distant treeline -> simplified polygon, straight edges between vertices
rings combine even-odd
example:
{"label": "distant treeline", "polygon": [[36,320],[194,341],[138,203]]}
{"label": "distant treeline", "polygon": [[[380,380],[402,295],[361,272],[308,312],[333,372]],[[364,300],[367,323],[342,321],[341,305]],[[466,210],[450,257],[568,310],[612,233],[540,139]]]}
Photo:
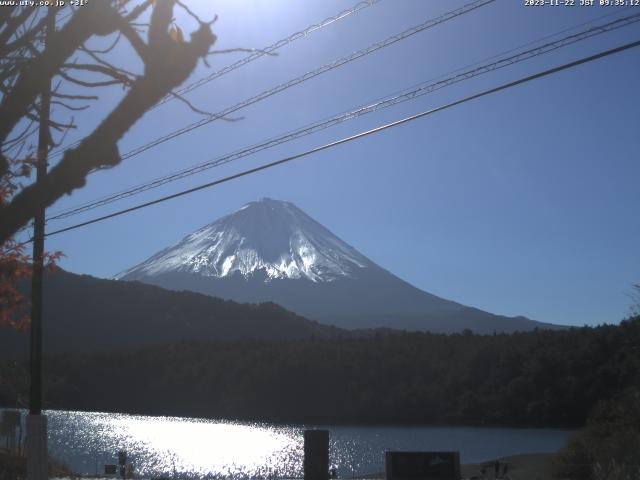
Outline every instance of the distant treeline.
{"label": "distant treeline", "polygon": [[[118,353],[60,354],[46,358],[46,405],[51,408],[274,421],[316,423],[402,423],[537,426],[581,426],[596,403],[640,383],[640,316],[614,326],[480,336],[469,333],[448,335],[374,331],[359,337],[343,337],[274,342],[245,340],[224,344],[177,344]],[[28,391],[27,364],[5,362],[0,364],[0,405],[24,404]]]}

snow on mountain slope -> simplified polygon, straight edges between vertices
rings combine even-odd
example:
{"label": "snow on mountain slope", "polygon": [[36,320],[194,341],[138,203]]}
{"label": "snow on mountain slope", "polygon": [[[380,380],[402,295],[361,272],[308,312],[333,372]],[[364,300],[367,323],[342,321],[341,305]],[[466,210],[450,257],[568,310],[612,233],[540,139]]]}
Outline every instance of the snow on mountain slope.
{"label": "snow on mountain slope", "polygon": [[115,279],[132,279],[157,276],[171,272],[193,273],[208,277],[224,278],[238,272],[246,278],[252,277],[259,272],[265,273],[266,282],[275,279],[294,279],[305,278],[314,282],[330,282],[338,278],[351,277],[355,271],[373,265],[369,260],[291,203],[265,198],[259,201],[249,203],[237,211],[210,224],[183,238],[179,243],[160,252],[138,265],[117,275]]}
{"label": "snow on mountain slope", "polygon": [[188,290],[239,302],[259,303],[274,302],[309,319],[346,328],[376,328],[380,327],[441,332],[463,331],[466,327],[480,333],[503,332],[554,327],[521,317],[504,317],[444,299],[414,287],[365,257],[291,203],[266,198],[251,203],[187,236],[175,245],[157,253],[142,263],[116,276],[118,280],[139,281],[178,291]]}

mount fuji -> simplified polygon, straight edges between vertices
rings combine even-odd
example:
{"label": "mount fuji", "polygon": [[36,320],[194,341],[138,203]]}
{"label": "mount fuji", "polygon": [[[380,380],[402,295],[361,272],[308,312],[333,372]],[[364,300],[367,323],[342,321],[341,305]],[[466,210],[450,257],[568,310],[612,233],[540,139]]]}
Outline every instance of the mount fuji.
{"label": "mount fuji", "polygon": [[411,285],[374,263],[291,203],[266,198],[248,204],[187,236],[176,244],[157,253],[138,265],[115,276],[117,280],[138,281],[173,290],[188,290],[237,301],[255,303],[272,301],[310,319],[345,328],[388,328],[451,333],[469,329],[477,333],[508,332],[558,327],[520,317],[507,317],[493,314],[432,295]]}

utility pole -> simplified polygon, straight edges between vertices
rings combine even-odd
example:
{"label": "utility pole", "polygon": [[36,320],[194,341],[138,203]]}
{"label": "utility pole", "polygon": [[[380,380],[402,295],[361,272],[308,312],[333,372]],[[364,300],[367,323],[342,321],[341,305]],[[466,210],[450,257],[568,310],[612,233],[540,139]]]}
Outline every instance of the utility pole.
{"label": "utility pole", "polygon": [[[30,349],[30,382],[29,415],[27,421],[27,480],[48,480],[47,418],[42,413],[42,333],[44,245],[45,210],[43,198],[41,205],[34,219],[32,273],[31,308]],[[43,185],[47,173],[47,164],[50,133],[49,128],[51,93],[51,79],[49,78],[40,95],[39,131],[36,172],[36,185]],[[53,7],[48,7],[47,18],[45,48],[50,45],[50,39],[55,30],[55,24],[57,9]]]}

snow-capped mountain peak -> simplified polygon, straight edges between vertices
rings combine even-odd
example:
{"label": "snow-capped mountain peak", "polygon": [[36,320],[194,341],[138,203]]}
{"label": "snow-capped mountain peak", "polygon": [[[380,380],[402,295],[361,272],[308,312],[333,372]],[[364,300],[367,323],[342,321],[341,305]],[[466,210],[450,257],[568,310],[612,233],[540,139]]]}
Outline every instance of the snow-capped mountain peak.
{"label": "snow-capped mountain peak", "polygon": [[263,273],[266,281],[285,278],[294,279],[305,278],[314,282],[327,282],[343,277],[352,277],[357,270],[374,265],[369,260],[291,203],[264,198],[258,201],[248,203],[235,212],[199,229],[184,238],[174,246],[167,248],[140,264],[117,275],[116,279],[136,279],[156,276],[172,272],[195,273],[203,276],[220,278],[240,274],[246,278]]}

